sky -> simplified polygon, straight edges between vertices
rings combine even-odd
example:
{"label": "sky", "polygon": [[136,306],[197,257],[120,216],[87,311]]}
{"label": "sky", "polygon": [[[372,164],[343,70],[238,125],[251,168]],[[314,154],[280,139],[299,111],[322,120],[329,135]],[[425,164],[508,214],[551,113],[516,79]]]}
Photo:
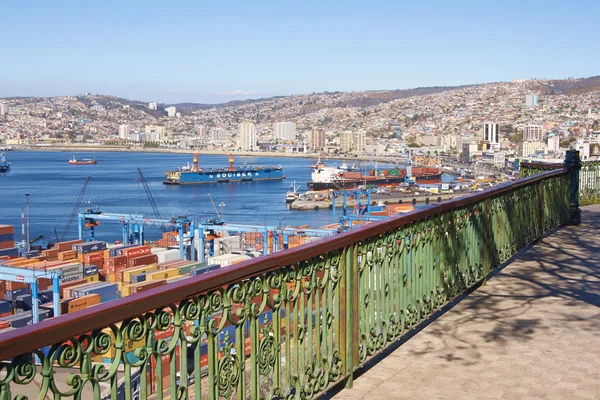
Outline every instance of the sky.
{"label": "sky", "polygon": [[600,76],[600,34],[596,26],[600,16],[600,1],[570,0],[424,0],[316,1],[260,0],[230,1],[44,0],[18,1],[0,0],[0,97],[72,95],[87,92],[117,96],[141,101],[216,103],[234,100],[316,92],[378,90],[484,83],[529,78],[562,78]]}

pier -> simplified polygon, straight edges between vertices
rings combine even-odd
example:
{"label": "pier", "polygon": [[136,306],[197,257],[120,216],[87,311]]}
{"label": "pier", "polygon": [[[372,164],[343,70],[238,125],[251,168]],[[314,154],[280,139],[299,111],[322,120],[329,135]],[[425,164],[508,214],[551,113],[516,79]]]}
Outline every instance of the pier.
{"label": "pier", "polygon": [[[419,195],[406,195],[392,194],[388,195],[375,193],[371,194],[371,203],[395,204],[430,204],[439,203],[459,198],[468,194],[467,192],[460,192],[458,193],[451,193]],[[299,199],[290,204],[291,210],[306,211],[321,209],[332,209],[334,203],[330,201],[303,200]],[[354,199],[347,199],[347,207],[354,207],[358,202]],[[338,201],[335,208],[342,208],[342,202]],[[364,199],[361,204],[365,204]]]}

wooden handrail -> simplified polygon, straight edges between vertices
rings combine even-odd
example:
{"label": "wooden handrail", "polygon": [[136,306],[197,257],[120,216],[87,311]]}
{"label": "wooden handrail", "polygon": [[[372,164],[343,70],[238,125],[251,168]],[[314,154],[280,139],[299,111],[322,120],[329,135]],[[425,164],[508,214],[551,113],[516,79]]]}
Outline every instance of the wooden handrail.
{"label": "wooden handrail", "polygon": [[230,267],[219,269],[211,272],[137,294],[98,305],[84,310],[43,321],[37,324],[0,334],[0,360],[6,360],[52,344],[61,342],[90,331],[104,328],[110,325],[186,299],[245,279],[249,279],[329,252],[340,250],[347,246],[418,221],[496,196],[515,189],[570,172],[569,168],[561,168],[497,186],[482,192],[475,193],[421,210],[354,229],[350,231],[298,247],[242,262]]}

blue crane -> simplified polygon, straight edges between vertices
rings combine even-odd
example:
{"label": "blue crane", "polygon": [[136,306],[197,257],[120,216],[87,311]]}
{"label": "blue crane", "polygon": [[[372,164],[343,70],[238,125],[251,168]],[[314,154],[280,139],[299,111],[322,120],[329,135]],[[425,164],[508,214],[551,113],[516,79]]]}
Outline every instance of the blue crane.
{"label": "blue crane", "polygon": [[[145,191],[148,198],[156,219],[161,219],[161,217],[157,206],[150,189],[148,184],[142,173],[140,168],[138,168],[138,170],[139,176]],[[164,225],[160,225],[163,232],[164,232],[168,231]]]}
{"label": "blue crane", "polygon": [[68,219],[67,224],[63,233],[59,241],[64,241],[69,232],[71,226],[74,220],[78,213],[80,205],[86,190],[88,184],[91,178],[92,177],[88,176],[74,204],[73,209]]}

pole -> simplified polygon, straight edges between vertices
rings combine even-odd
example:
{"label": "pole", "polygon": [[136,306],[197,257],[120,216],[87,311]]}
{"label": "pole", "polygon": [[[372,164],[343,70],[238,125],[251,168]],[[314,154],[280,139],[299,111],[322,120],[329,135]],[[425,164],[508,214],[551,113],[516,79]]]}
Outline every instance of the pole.
{"label": "pole", "polygon": [[22,245],[21,250],[22,252],[24,248],[25,250],[26,245],[25,236],[25,215],[24,208],[22,208]]}
{"label": "pole", "polygon": [[30,250],[30,234],[29,215],[29,200],[30,194],[26,192],[26,235],[27,235],[26,239],[27,243],[26,244],[28,253]]}
{"label": "pole", "polygon": [[61,308],[60,305],[60,278],[58,274],[55,274],[52,279],[53,283],[53,301],[54,317],[56,317],[60,315]]}

